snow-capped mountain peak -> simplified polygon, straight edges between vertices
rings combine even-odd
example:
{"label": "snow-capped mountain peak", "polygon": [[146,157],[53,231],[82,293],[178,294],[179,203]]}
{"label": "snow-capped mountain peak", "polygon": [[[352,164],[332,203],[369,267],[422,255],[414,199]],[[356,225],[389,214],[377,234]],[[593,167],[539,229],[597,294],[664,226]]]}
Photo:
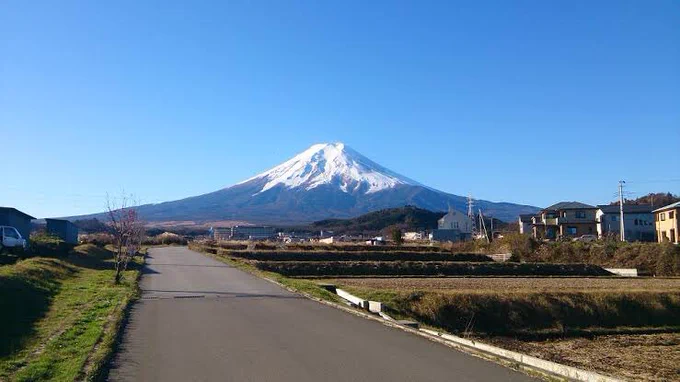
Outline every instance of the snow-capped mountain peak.
{"label": "snow-capped mountain peak", "polygon": [[408,178],[393,172],[381,166],[342,143],[328,143],[316,144],[287,161],[242,183],[258,180],[266,182],[259,193],[266,191],[276,186],[281,185],[287,188],[299,188],[310,190],[323,185],[336,185],[345,193],[372,193],[391,188],[401,184],[410,185],[418,185],[420,184]]}

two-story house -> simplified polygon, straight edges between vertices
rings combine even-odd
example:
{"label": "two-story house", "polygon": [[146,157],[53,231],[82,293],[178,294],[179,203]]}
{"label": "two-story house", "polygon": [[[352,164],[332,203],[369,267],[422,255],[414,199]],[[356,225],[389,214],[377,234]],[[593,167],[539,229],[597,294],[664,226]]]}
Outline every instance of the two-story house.
{"label": "two-story house", "polygon": [[532,232],[532,218],[535,216],[531,214],[520,214],[519,217],[518,221],[519,229],[520,234],[531,234]]}
{"label": "two-story house", "polygon": [[676,244],[680,243],[679,233],[680,231],[680,227],[678,214],[680,211],[680,202],[674,203],[653,211],[655,218],[655,224],[658,242],[669,241]]}
{"label": "two-story house", "polygon": [[532,224],[533,236],[538,239],[550,239],[552,240],[564,237],[577,237],[590,234],[597,234],[596,219],[596,215],[597,207],[578,202],[560,202],[541,210],[536,216],[532,218]]}
{"label": "two-story house", "polygon": [[448,213],[438,220],[438,229],[432,231],[431,240],[438,241],[456,241],[470,239],[472,232],[472,222],[468,216],[465,213],[451,209]]}
{"label": "two-story house", "polygon": [[[630,242],[635,241],[655,241],[655,231],[654,218],[651,205],[628,205],[624,204],[623,208],[624,218],[625,239]],[[620,207],[617,205],[597,205],[598,209],[596,213],[597,231],[598,237],[603,238],[610,235],[620,238],[620,227],[621,223],[620,216]]]}

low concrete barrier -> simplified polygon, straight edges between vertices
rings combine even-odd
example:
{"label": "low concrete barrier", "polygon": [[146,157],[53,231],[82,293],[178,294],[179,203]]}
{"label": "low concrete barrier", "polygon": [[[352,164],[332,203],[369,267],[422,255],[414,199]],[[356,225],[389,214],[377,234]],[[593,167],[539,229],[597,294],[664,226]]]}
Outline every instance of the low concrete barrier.
{"label": "low concrete barrier", "polygon": [[420,329],[420,331],[452,342],[462,346],[474,349],[491,354],[545,371],[549,373],[565,377],[573,380],[584,381],[619,382],[622,380],[564,365],[523,354],[467,339],[426,329]]}
{"label": "low concrete barrier", "polygon": [[336,289],[336,294],[340,297],[352,303],[353,305],[366,309],[368,308],[368,302],[341,289]]}
{"label": "low concrete barrier", "polygon": [[368,310],[373,313],[378,313],[382,312],[382,303],[380,302],[372,301],[368,301]]}
{"label": "low concrete barrier", "polygon": [[603,268],[607,271],[616,275],[627,277],[638,277],[638,273],[637,269],[633,268],[628,269],[626,268]]}
{"label": "low concrete barrier", "polygon": [[506,253],[502,254],[496,254],[486,255],[490,258],[496,262],[504,262],[508,261],[511,257],[513,255],[510,253]]}

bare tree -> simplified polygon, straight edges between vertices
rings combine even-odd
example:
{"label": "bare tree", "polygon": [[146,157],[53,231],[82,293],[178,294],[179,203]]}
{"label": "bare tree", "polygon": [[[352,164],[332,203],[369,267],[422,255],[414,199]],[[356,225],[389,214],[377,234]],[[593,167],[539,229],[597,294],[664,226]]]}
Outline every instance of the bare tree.
{"label": "bare tree", "polygon": [[120,283],[124,272],[127,268],[129,261],[140,251],[143,232],[143,225],[138,215],[133,198],[129,195],[122,193],[118,199],[113,199],[107,196],[107,207],[109,219],[109,223],[114,237],[114,256],[115,276],[114,281],[116,284]]}

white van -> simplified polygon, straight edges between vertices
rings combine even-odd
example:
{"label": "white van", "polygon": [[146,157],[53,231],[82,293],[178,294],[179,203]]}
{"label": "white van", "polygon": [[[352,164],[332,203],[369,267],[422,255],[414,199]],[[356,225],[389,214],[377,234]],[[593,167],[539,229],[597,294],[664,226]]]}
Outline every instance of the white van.
{"label": "white van", "polygon": [[27,244],[26,240],[23,238],[16,228],[9,226],[0,226],[0,252],[5,248],[26,248]]}

